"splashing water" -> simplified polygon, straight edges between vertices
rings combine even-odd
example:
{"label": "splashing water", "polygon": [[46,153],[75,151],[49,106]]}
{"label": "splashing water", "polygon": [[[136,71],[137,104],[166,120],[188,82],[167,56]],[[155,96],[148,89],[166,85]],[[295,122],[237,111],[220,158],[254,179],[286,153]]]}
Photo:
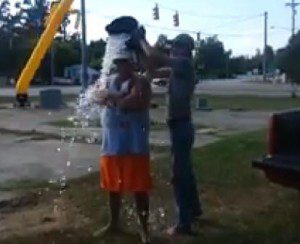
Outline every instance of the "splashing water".
{"label": "splashing water", "polygon": [[53,184],[57,183],[57,180],[53,179],[51,179],[47,182],[50,184]]}
{"label": "splashing water", "polygon": [[165,217],[165,212],[164,208],[160,207],[159,210],[160,217],[163,218]]}
{"label": "splashing water", "polygon": [[60,178],[59,182],[60,190],[60,195],[62,194],[61,191],[62,192],[66,189],[67,185],[67,179],[65,175],[62,175]]}
{"label": "splashing water", "polygon": [[106,89],[111,80],[116,77],[111,73],[114,68],[113,60],[123,51],[127,49],[125,42],[131,37],[127,34],[123,33],[122,34],[112,35],[109,36],[107,42],[105,53],[103,61],[103,67],[101,71],[101,76],[95,84],[90,86],[84,93],[80,95],[78,101],[76,109],[77,117],[81,122],[82,127],[87,127],[89,121],[96,120],[100,118],[100,111],[101,109],[99,105],[97,104],[99,91]]}

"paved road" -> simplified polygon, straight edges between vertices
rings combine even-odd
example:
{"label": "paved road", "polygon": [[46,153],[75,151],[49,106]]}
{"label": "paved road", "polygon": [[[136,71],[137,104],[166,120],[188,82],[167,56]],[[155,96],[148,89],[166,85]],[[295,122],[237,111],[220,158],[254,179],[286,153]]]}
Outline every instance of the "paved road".
{"label": "paved road", "polygon": [[[289,84],[276,84],[252,82],[246,82],[238,79],[236,80],[211,80],[202,82],[198,84],[196,89],[196,93],[202,94],[219,95],[246,95],[267,96],[281,97],[284,96],[290,96],[294,88]],[[295,87],[299,96],[300,94],[300,85]]]}
{"label": "paved road", "polygon": [[76,143],[72,144],[58,140],[33,140],[29,137],[22,137],[9,134],[0,134],[0,149],[1,153],[0,162],[0,184],[9,180],[22,180],[26,179],[41,180],[59,180],[62,176],[71,177],[76,177],[87,174],[89,172],[98,170],[98,162],[100,151],[98,145],[82,144]]}
{"label": "paved road", "polygon": [[[287,84],[264,84],[257,82],[248,82],[244,80],[240,79],[236,79],[232,80],[210,80],[204,81],[198,84],[196,88],[196,93],[199,94],[224,95],[247,95],[270,96],[276,96],[280,97],[285,96],[290,96],[292,89],[291,85]],[[77,86],[65,86],[63,87],[53,86],[51,87],[31,87],[29,91],[29,96],[38,96],[40,91],[46,89],[50,88],[61,89],[62,93],[67,95],[74,94],[79,94],[81,87]],[[0,88],[0,96],[8,96],[13,97],[15,96],[15,92],[14,88]],[[154,93],[165,93],[167,88],[153,87]],[[300,95],[300,86],[297,87],[298,95]]]}

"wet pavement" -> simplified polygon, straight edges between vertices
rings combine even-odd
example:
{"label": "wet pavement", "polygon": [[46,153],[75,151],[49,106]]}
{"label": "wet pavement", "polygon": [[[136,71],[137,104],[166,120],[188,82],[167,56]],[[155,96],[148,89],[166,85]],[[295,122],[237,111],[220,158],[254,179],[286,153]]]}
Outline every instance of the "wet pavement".
{"label": "wet pavement", "polygon": [[[73,114],[74,108],[68,108],[57,111],[48,111],[36,109],[21,110],[15,109],[0,109],[0,184],[10,180],[46,180],[55,182],[63,176],[70,178],[81,176],[94,171],[98,171],[99,165],[100,145],[84,140],[101,134],[101,128],[93,128],[77,129],[71,128],[65,130],[66,139],[62,140],[61,135],[61,128],[48,125],[47,123],[51,121],[55,121],[64,119]],[[195,147],[200,147],[219,140],[219,134],[256,130],[265,127],[269,112],[232,112],[224,110],[216,110],[218,111],[206,112],[195,111],[194,116],[194,120],[195,124],[210,128],[197,129],[196,134]],[[170,146],[169,133],[165,127],[164,129],[151,131],[150,142],[155,145],[162,146]],[[151,119],[158,122],[164,122],[166,113],[165,108],[157,109],[151,111]],[[72,142],[72,139],[75,135],[81,138],[81,143]],[[56,135],[56,138],[54,138],[48,135]],[[27,132],[24,134],[19,132]]]}
{"label": "wet pavement", "polygon": [[77,143],[62,142],[58,140],[43,140],[39,141],[33,140],[22,140],[20,143],[20,139],[26,139],[11,135],[0,134],[0,148],[1,152],[0,163],[0,184],[10,180],[51,180],[56,181],[63,175],[67,177],[76,177],[84,175],[92,171],[98,170],[98,161],[100,153],[99,146],[87,144]]}

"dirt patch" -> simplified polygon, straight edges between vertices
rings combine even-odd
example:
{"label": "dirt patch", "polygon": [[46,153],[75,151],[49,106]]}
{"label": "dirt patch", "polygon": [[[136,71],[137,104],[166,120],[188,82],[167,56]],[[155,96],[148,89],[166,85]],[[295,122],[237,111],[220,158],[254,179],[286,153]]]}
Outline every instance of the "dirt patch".
{"label": "dirt patch", "polygon": [[37,205],[38,201],[38,194],[34,193],[27,193],[27,194],[6,199],[0,201],[0,213],[11,213],[21,209]]}
{"label": "dirt patch", "polygon": [[0,243],[9,240],[7,239],[25,238],[31,236],[36,236],[43,234],[59,231],[63,231],[71,228],[71,229],[75,230],[83,227],[89,223],[89,219],[82,215],[78,209],[72,205],[72,203],[66,198],[62,196],[56,197],[53,192],[45,193],[41,196],[38,191],[37,193],[27,193],[21,196],[4,201],[1,202],[0,209]]}
{"label": "dirt patch", "polygon": [[3,134],[9,134],[19,136],[26,136],[31,137],[29,136],[36,137],[37,137],[45,139],[57,139],[58,141],[62,137],[56,134],[50,133],[39,132],[34,129],[32,130],[17,130],[4,128],[0,128],[0,133]]}

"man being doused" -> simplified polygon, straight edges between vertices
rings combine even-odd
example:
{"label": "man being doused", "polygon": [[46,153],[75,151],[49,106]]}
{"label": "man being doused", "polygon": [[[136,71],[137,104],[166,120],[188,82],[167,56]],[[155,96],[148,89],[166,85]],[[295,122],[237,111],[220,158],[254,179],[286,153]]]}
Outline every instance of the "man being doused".
{"label": "man being doused", "polygon": [[120,231],[119,215],[122,195],[125,193],[133,194],[135,198],[137,211],[141,227],[141,238],[143,243],[149,243],[148,219],[149,213],[149,200],[148,193],[151,188],[150,164],[149,149],[149,107],[151,95],[151,88],[148,82],[135,74],[131,51],[122,50],[113,60],[115,66],[116,78],[107,84],[107,89],[100,91],[98,95],[99,101],[103,105],[102,114],[102,146],[100,164],[100,169],[101,187],[109,192],[110,220],[108,224],[100,233],[102,235],[108,232],[116,233]]}

